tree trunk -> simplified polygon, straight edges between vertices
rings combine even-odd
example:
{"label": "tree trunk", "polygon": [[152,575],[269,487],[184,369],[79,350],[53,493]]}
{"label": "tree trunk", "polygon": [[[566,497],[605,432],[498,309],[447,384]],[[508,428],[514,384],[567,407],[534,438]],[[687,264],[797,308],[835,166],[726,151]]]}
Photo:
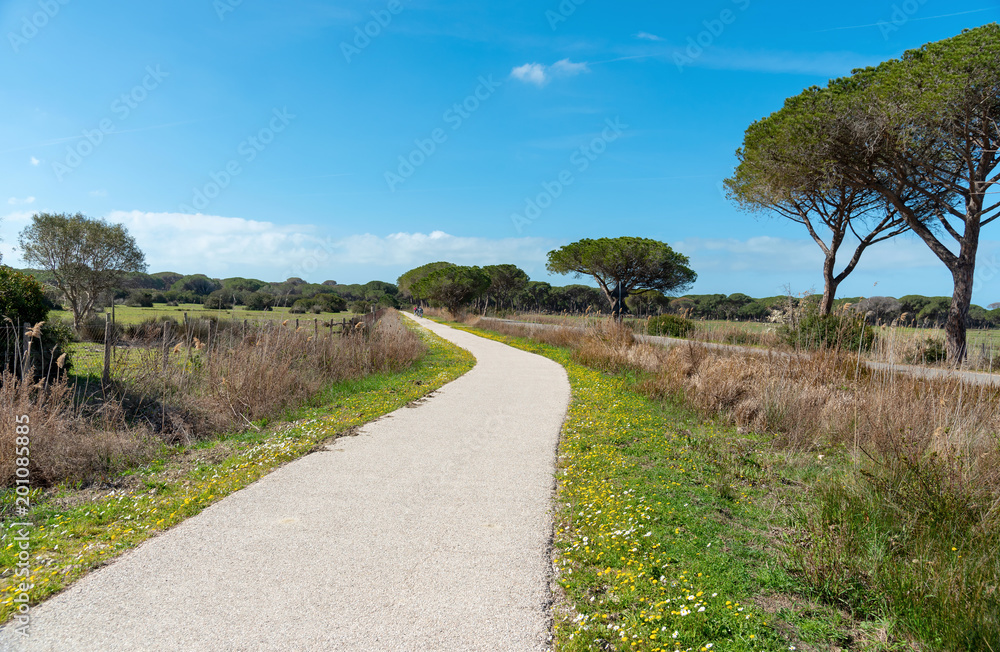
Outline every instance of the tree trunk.
{"label": "tree trunk", "polygon": [[839,284],[834,275],[835,263],[835,252],[826,256],[823,269],[824,287],[824,291],[822,301],[820,305],[820,316],[826,316],[831,313],[836,293],[837,288]]}
{"label": "tree trunk", "polygon": [[975,260],[966,260],[964,256],[952,271],[954,286],[953,296],[945,326],[947,361],[954,366],[959,366],[965,359],[968,352],[966,327],[971,303],[974,279]]}

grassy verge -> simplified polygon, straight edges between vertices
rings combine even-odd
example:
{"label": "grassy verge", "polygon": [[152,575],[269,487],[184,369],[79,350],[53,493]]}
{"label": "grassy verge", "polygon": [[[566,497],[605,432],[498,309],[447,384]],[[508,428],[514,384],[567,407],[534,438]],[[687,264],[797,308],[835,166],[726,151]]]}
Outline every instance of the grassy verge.
{"label": "grassy verge", "polygon": [[[164,448],[162,456],[147,465],[123,474],[110,487],[80,491],[66,486],[31,493],[32,510],[26,515],[8,518],[0,528],[0,622],[5,622],[16,610],[15,598],[23,581],[30,584],[31,605],[51,596],[88,572],[154,535],[197,513],[218,500],[250,484],[280,466],[310,452],[330,439],[423,397],[471,369],[475,361],[469,353],[420,328],[429,352],[413,366],[399,373],[379,374],[333,384],[311,401],[311,406],[288,415],[288,419],[276,424],[258,423],[258,429],[187,447]],[[15,540],[20,529],[27,529],[30,555],[30,577],[24,578],[15,573],[19,551]],[[0,506],[6,513],[14,499],[13,491],[4,491]],[[15,526],[14,521],[32,524],[27,528]]]}
{"label": "grassy verge", "polygon": [[704,419],[677,402],[652,399],[641,390],[642,372],[609,373],[577,364],[571,350],[470,328],[476,333],[552,358],[566,367],[574,393],[560,446],[555,538],[557,574],[556,643],[560,650],[837,650],[841,649],[894,650],[912,649],[890,619],[851,613],[807,596],[815,595],[794,568],[788,541],[796,515],[791,506],[801,503],[809,485],[836,472],[825,455],[773,453],[768,437],[749,434]]}

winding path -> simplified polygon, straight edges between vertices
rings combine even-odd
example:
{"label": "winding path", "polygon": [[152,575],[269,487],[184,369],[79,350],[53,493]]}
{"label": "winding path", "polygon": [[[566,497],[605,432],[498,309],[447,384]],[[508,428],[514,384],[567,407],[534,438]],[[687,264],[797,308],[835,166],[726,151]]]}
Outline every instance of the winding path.
{"label": "winding path", "polygon": [[404,408],[364,427],[357,437],[337,439],[324,450],[292,462],[92,573],[32,611],[31,637],[20,639],[8,628],[0,631],[0,649],[88,652],[155,650],[215,651],[232,650],[546,650],[550,630],[549,547],[556,444],[571,394],[565,371],[556,362],[423,320],[422,325],[475,354],[478,366],[416,407]]}

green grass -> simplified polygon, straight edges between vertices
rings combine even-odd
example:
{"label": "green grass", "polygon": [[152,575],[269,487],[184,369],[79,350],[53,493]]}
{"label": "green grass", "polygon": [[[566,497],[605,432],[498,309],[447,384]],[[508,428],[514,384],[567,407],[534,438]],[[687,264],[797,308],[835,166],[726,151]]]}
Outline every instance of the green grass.
{"label": "green grass", "polygon": [[804,597],[805,585],[789,572],[780,529],[788,524],[786,511],[778,509],[781,500],[795,500],[787,486],[826,472],[824,464],[809,455],[797,466],[782,467],[771,457],[764,438],[738,434],[735,430],[702,420],[680,405],[651,400],[639,391],[635,374],[610,375],[575,363],[567,350],[470,328],[478,334],[554,359],[566,368],[574,394],[559,448],[557,511],[554,542],[558,586],[555,622],[558,650],[739,650],[833,649],[864,641],[864,649],[891,650],[893,643],[878,643],[886,628],[856,622],[848,615]]}
{"label": "green grass", "polygon": [[[148,319],[173,318],[182,323],[184,312],[188,313],[190,319],[198,319],[215,318],[220,320],[281,321],[288,319],[293,321],[297,318],[303,323],[312,323],[315,318],[324,321],[347,319],[353,318],[356,314],[349,312],[310,314],[291,314],[289,307],[277,307],[270,311],[250,311],[238,306],[231,310],[207,310],[200,304],[181,304],[177,306],[169,306],[165,304],[155,304],[150,308],[115,306],[115,319],[118,324],[138,324]],[[64,310],[50,311],[49,318],[72,321],[72,313]]]}
{"label": "green grass", "polygon": [[[221,439],[203,442],[193,446],[164,449],[162,457],[123,475],[120,482],[127,487],[92,499],[70,486],[47,491],[35,490],[32,496],[33,508],[27,516],[16,518],[33,524],[30,529],[31,575],[25,579],[11,573],[17,561],[13,516],[0,525],[0,623],[8,620],[15,611],[14,598],[18,593],[18,582],[26,580],[34,585],[29,594],[34,605],[114,557],[262,477],[274,469],[307,453],[334,437],[417,400],[468,371],[476,364],[471,354],[422,329],[419,333],[429,347],[426,356],[408,370],[394,374],[375,375],[332,385],[306,407],[289,415],[294,421],[277,422]],[[6,514],[14,500],[12,490],[0,491],[0,506]],[[182,463],[182,458],[197,454],[198,464]]]}

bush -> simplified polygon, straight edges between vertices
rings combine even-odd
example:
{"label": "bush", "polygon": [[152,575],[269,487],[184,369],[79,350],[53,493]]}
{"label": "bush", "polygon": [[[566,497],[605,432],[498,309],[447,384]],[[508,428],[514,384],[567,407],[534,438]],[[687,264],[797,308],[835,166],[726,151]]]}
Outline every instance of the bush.
{"label": "bush", "polygon": [[205,309],[216,310],[230,310],[233,306],[231,293],[227,290],[216,290],[206,297],[203,304]]}
{"label": "bush", "polygon": [[811,306],[797,321],[783,326],[780,332],[786,343],[797,349],[809,350],[822,348],[837,349],[848,351],[871,351],[876,339],[873,329],[866,324],[864,318],[849,314],[834,314],[822,316]]}
{"label": "bush", "polygon": [[355,301],[350,304],[350,310],[356,314],[364,314],[370,311],[372,305],[369,301],[360,300],[359,301]]}
{"label": "bush", "polygon": [[936,364],[946,361],[947,357],[945,344],[942,339],[932,337],[928,337],[923,340],[918,341],[906,349],[904,358],[907,363],[914,364]]}
{"label": "bush", "polygon": [[25,323],[34,324],[45,320],[49,309],[47,303],[43,286],[31,276],[26,275],[3,265],[0,269],[0,316],[7,318],[16,323]]}
{"label": "bush", "polygon": [[694,330],[695,326],[691,321],[676,315],[665,314],[660,316],[652,317],[647,320],[647,333],[650,335],[660,335],[674,337],[685,337],[691,334]]}
{"label": "bush", "polygon": [[144,290],[132,290],[129,294],[127,299],[125,305],[133,307],[153,307],[153,296],[151,292]]}
{"label": "bush", "polygon": [[269,310],[273,307],[276,298],[270,294],[262,292],[254,292],[247,295],[245,299],[245,305],[248,310],[262,311]]}

